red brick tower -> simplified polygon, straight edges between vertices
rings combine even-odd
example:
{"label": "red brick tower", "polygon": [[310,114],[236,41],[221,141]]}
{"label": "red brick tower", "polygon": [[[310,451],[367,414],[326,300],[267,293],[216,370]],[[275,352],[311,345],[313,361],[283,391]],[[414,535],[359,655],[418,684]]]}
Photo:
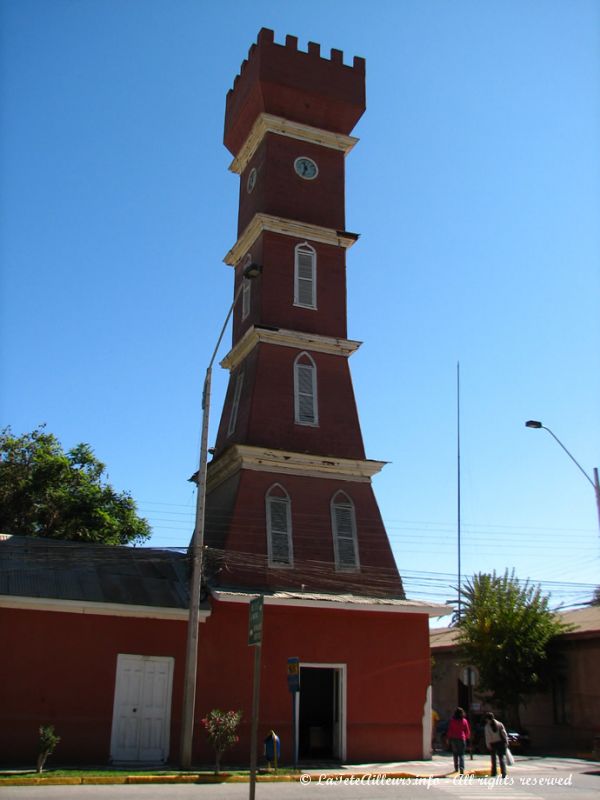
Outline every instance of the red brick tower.
{"label": "red brick tower", "polygon": [[[344,65],[342,51],[332,49],[330,59],[321,57],[319,44],[309,43],[307,53],[298,51],[296,37],[287,36],[285,45],[275,44],[272,30],[262,29],[227,97],[224,142],[234,156],[231,170],[240,175],[238,239],[224,260],[235,269],[235,292],[244,283],[234,312],[233,347],[222,363],[231,373],[208,480],[206,542],[210,549],[206,567],[213,586],[345,592],[403,597],[402,585],[371,486],[371,478],[384,464],[366,459],[349,369],[349,357],[361,343],[347,339],[345,254],[359,236],[345,230],[345,156],[357,141],[349,135],[365,108],[365,60],[356,57],[352,66]],[[245,282],[242,271],[250,262],[263,266],[261,276]]]}

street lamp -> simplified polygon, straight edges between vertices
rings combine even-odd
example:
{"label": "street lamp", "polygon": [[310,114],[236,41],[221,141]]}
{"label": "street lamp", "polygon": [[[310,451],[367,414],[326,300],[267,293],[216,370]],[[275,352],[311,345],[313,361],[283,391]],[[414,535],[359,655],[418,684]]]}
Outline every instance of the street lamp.
{"label": "street lamp", "polygon": [[202,404],[202,429],[198,472],[197,477],[197,500],[194,532],[191,545],[192,553],[192,567],[184,679],[180,758],[181,767],[188,770],[191,766],[198,656],[198,632],[204,538],[204,528],[206,497],[206,483],[208,452],[208,430],[209,422],[212,367],[226,328],[244,286],[244,282],[255,278],[262,272],[262,266],[250,263],[243,271],[243,277],[237,290],[224,322],[206,372],[203,389]]}
{"label": "street lamp", "polygon": [[524,423],[526,427],[534,429],[545,429],[555,440],[575,464],[594,489],[598,514],[599,526],[600,528],[600,486],[598,468],[593,468],[593,480],[582,467],[564,445],[553,432],[552,430],[545,426],[540,421],[534,420],[529,420]]}

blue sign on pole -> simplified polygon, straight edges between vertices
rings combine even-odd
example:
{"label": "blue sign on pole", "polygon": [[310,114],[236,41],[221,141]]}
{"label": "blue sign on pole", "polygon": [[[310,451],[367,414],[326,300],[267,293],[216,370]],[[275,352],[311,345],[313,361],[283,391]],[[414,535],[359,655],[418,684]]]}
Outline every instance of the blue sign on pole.
{"label": "blue sign on pole", "polygon": [[300,671],[299,658],[295,657],[292,657],[288,659],[287,674],[289,692],[298,692],[300,689]]}

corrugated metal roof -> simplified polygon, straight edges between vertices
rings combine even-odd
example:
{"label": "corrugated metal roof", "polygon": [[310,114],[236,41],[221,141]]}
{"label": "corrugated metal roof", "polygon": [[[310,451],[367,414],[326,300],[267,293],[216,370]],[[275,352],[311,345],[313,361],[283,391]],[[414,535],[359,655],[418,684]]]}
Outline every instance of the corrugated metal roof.
{"label": "corrugated metal roof", "polygon": [[16,597],[27,597],[125,604],[173,608],[186,608],[189,600],[187,585],[187,559],[185,553],[154,548],[141,548],[69,542],[41,538],[12,536],[0,538],[0,594]]}

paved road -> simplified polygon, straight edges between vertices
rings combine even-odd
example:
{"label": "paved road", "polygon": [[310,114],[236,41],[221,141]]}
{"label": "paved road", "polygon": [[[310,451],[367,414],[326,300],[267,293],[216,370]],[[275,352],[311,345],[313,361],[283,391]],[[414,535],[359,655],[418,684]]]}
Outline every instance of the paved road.
{"label": "paved road", "polygon": [[[578,759],[522,758],[511,768],[508,781],[503,785],[486,778],[437,778],[432,773],[429,778],[398,783],[388,783],[383,775],[373,773],[373,779],[361,782],[349,771],[345,782],[328,780],[316,772],[306,776],[304,784],[291,783],[257,784],[256,800],[317,800],[324,798],[335,800],[393,800],[404,797],[408,800],[486,800],[493,798],[509,800],[596,800],[600,794],[600,763],[585,762]],[[5,787],[0,790],[0,800],[192,800],[243,800],[249,796],[248,784],[222,784],[216,785],[89,786]],[[429,772],[439,774],[445,763],[440,762],[430,766]],[[480,768],[485,761],[473,765]]]}

